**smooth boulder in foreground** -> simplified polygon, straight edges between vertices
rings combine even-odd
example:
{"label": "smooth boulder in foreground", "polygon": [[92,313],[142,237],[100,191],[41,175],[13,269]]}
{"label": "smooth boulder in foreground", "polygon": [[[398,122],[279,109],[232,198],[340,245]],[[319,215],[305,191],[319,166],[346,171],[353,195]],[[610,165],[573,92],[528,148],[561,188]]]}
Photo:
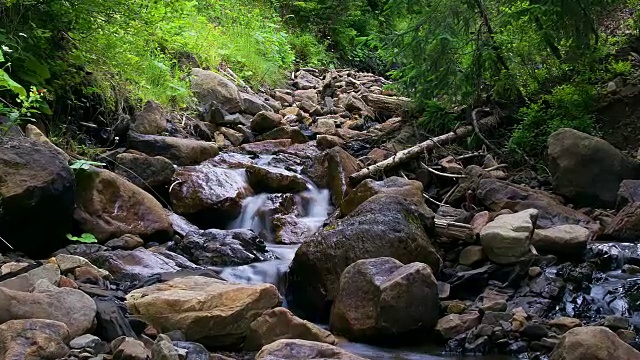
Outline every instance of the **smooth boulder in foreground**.
{"label": "smooth boulder in foreground", "polygon": [[614,360],[612,359],[636,360],[640,359],[640,353],[632,347],[624,342],[613,332],[605,327],[577,327],[566,332],[562,337],[549,358],[552,360]]}

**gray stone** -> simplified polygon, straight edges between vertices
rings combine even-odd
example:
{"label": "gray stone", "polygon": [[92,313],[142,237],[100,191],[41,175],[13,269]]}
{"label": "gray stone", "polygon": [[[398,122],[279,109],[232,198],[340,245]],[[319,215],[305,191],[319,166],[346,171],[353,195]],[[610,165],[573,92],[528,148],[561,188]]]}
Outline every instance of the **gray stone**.
{"label": "gray stone", "polygon": [[526,255],[530,254],[530,239],[537,219],[538,211],[534,209],[530,209],[519,213],[499,216],[483,228],[480,233],[480,238],[482,246],[485,252],[490,260],[499,264],[511,264],[516,262]]}

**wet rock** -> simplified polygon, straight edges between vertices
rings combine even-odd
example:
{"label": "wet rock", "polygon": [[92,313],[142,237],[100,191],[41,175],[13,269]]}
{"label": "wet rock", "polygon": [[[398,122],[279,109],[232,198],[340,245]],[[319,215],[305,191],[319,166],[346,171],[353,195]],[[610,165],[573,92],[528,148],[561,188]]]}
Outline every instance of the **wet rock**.
{"label": "wet rock", "polygon": [[499,264],[511,264],[516,262],[526,255],[530,254],[530,239],[534,229],[538,210],[531,209],[523,211],[519,213],[508,215],[501,215],[485,226],[480,233],[480,238],[484,251],[490,260]]}
{"label": "wet rock", "polygon": [[94,302],[89,296],[78,290],[67,288],[59,288],[49,283],[45,280],[40,280],[36,285],[33,293],[21,292],[0,288],[0,324],[10,320],[31,319],[42,319],[58,321],[67,325],[70,336],[75,337],[84,334],[92,328],[96,312],[96,307]]}
{"label": "wet rock", "polygon": [[251,122],[251,130],[257,133],[261,134],[266,133],[284,125],[282,116],[278,114],[271,112],[263,112],[258,113]]}
{"label": "wet rock", "polygon": [[616,202],[617,195],[621,182],[626,179],[636,179],[640,177],[640,166],[630,158],[604,140],[570,129],[561,129],[551,135],[548,142],[550,163],[549,168],[553,177],[554,190],[558,193],[567,197],[580,206],[595,206],[613,208]]}
{"label": "wet rock", "polygon": [[551,360],[581,360],[585,359],[600,360],[623,359],[635,360],[640,358],[640,353],[617,337],[617,335],[610,330],[604,327],[580,327],[570,330],[564,334],[550,356]]}
{"label": "wet rock", "polygon": [[69,342],[69,347],[72,349],[77,349],[92,348],[101,342],[101,339],[98,337],[90,334],[86,334],[75,338]]}
{"label": "wet rock", "polygon": [[154,360],[179,360],[178,352],[172,343],[171,339],[161,334],[156,340],[151,350],[151,358]]}
{"label": "wet rock", "polygon": [[235,266],[246,265],[255,262],[262,261],[271,258],[265,244],[253,231],[244,229],[230,230],[223,230],[211,229],[205,231],[188,233],[175,247],[176,251],[198,265],[207,266]]}
{"label": "wet rock", "polygon": [[520,332],[521,336],[530,340],[534,341],[538,341],[548,336],[549,332],[548,330],[544,325],[540,324],[531,323],[526,325]]}
{"label": "wet rock", "polygon": [[155,157],[144,156],[127,153],[116,156],[115,162],[119,165],[114,169],[117,174],[127,179],[134,184],[146,190],[150,187],[156,187],[167,186],[171,184],[171,179],[175,171],[174,165],[168,159],[159,156]]}
{"label": "wet rock", "polygon": [[334,360],[365,360],[365,359],[347,352],[337,347],[327,344],[303,340],[283,339],[277,341],[262,348],[255,358],[257,360],[294,360],[303,359]]}
{"label": "wet rock", "polygon": [[322,153],[320,151],[317,147],[315,141],[311,141],[303,144],[294,144],[284,150],[283,153],[291,155],[296,156],[302,159],[314,160],[318,156]]}
{"label": "wet rock", "polygon": [[106,241],[127,234],[133,234],[152,241],[168,241],[174,233],[171,224],[161,204],[151,195],[117,175],[106,170],[92,169],[77,174],[76,208],[74,217],[83,232],[91,233],[100,241]]}
{"label": "wet rock", "polygon": [[491,179],[484,179],[479,182],[477,194],[478,199],[492,211],[497,212],[506,209],[517,212],[529,209],[538,209],[538,215],[537,226],[544,229],[567,224],[583,226],[588,229],[594,229],[595,225],[592,219],[582,213],[562,205],[554,198],[547,193],[522,186],[509,183],[501,180]]}
{"label": "wet rock", "polygon": [[472,266],[477,264],[481,262],[486,259],[486,254],[485,254],[482,246],[472,245],[465,248],[460,252],[459,259],[459,263],[466,266]]}
{"label": "wet rock", "polygon": [[373,341],[377,339],[430,330],[435,326],[438,319],[439,305],[437,283],[429,267],[421,263],[413,263],[406,265],[392,258],[378,258],[358,261],[347,267],[341,276],[339,290],[331,310],[330,326],[332,330],[352,340]]}
{"label": "wet rock", "polygon": [[531,278],[535,278],[539,276],[543,273],[543,270],[539,267],[530,267],[527,272],[528,276]]}
{"label": "wet rock", "polygon": [[640,237],[640,203],[631,203],[624,207],[611,221],[607,226],[602,236],[603,239],[608,239],[616,241],[622,241],[637,242]]}
{"label": "wet rock", "polygon": [[134,121],[131,125],[131,130],[140,134],[153,135],[161,134],[163,132],[167,130],[167,124],[163,114],[162,107],[157,103],[153,101],[148,101],[144,106],[143,110],[137,113]]}
{"label": "wet rock", "polygon": [[114,360],[151,360],[151,352],[147,349],[142,341],[137,340],[133,338],[121,338],[113,341],[111,345]]}
{"label": "wet rock", "polygon": [[334,345],[337,343],[336,338],[329,332],[321,328],[314,324],[296,317],[287,309],[280,307],[265,312],[261,316],[251,323],[244,346],[244,350],[253,351],[259,350],[264,346],[281,339],[296,339],[312,341]]}
{"label": "wet rock", "polygon": [[500,312],[486,311],[482,319],[482,324],[488,325],[496,327],[498,326],[502,326],[501,323],[506,322],[510,322],[513,314],[506,312]]}
{"label": "wet rock", "polygon": [[258,142],[247,144],[243,144],[241,147],[242,150],[249,154],[266,155],[274,154],[282,151],[286,149],[293,144],[290,139],[279,139],[277,140],[266,140]]}
{"label": "wet rock", "polygon": [[237,146],[241,145],[245,139],[245,136],[240,132],[225,127],[221,127],[217,130],[224,135],[223,136],[232,144],[232,145]]}
{"label": "wet rock", "polygon": [[184,341],[175,341],[174,339],[173,344],[178,351],[182,350],[186,350],[187,354],[184,360],[229,360],[230,358],[225,357],[214,354],[210,354],[208,350],[202,345],[197,343]]}
{"label": "wet rock", "polygon": [[220,280],[196,276],[175,279],[167,282],[136,290],[127,295],[127,306],[132,314],[137,315],[156,328],[163,332],[174,330],[182,330],[188,341],[194,341],[210,347],[236,347],[242,344],[250,328],[250,324],[267,310],[278,306],[281,300],[276,287],[270,284],[248,285],[228,283]]}
{"label": "wet rock", "polygon": [[196,140],[162,136],[137,134],[130,131],[128,138],[128,144],[129,148],[140,152],[152,157],[159,156],[163,157],[180,166],[185,166],[198,164],[208,159],[215,157],[219,152],[217,147],[214,143]]}
{"label": "wet rock", "polygon": [[486,312],[506,312],[508,305],[506,301],[504,300],[491,300],[493,301],[488,301],[481,306],[481,309]]}
{"label": "wet rock", "polygon": [[631,265],[629,264],[625,264],[622,268],[621,270],[623,274],[624,273],[634,275],[640,274],[640,266]]}
{"label": "wet rock", "polygon": [[229,113],[236,113],[242,111],[242,100],[239,92],[236,86],[229,80],[214,72],[196,68],[192,69],[191,88],[195,96],[201,104],[209,104],[213,102]]}
{"label": "wet rock", "polygon": [[90,261],[97,266],[109,272],[116,281],[137,283],[145,280],[155,275],[175,272],[185,268],[190,269],[199,269],[196,265],[191,263],[183,258],[181,262],[173,261],[159,254],[143,248],[138,248],[132,251],[118,250],[93,254],[90,258]]}
{"label": "wet rock", "polygon": [[3,288],[16,291],[29,292],[32,290],[38,281],[43,280],[55,286],[58,286],[61,273],[59,267],[55,264],[44,264],[44,265],[24,273],[0,282],[0,287]]}
{"label": "wet rock", "polygon": [[251,115],[255,115],[263,111],[270,112],[268,111],[273,111],[271,107],[261,100],[259,96],[252,94],[242,93],[241,91],[240,96],[242,103],[242,108],[243,112]]}
{"label": "wet rock", "polygon": [[329,305],[337,296],[340,275],[350,265],[358,260],[382,257],[391,257],[403,263],[424,262],[436,273],[441,265],[441,260],[427,235],[433,231],[434,223],[434,214],[401,197],[392,195],[376,195],[362,204],[348,216],[325,228],[320,230],[298,249],[290,270],[287,292],[291,304],[303,312],[305,318],[324,317]]}
{"label": "wet rock", "polygon": [[623,329],[625,330],[629,328],[629,319],[623,317],[621,316],[611,315],[606,317],[603,321],[602,325],[608,328],[613,331],[621,330]]}
{"label": "wet rock", "polygon": [[623,341],[626,343],[630,343],[635,341],[637,336],[635,332],[630,330],[622,329],[615,331],[616,335]]}
{"label": "wet rock", "polygon": [[122,236],[108,241],[105,245],[111,249],[116,250],[133,250],[139,247],[144,246],[144,242],[139,236],[127,234]]}
{"label": "wet rock", "polygon": [[321,135],[332,135],[336,133],[336,126],[333,120],[320,118],[316,120],[316,121],[310,129],[313,133]]}
{"label": "wet rock", "polygon": [[281,169],[269,166],[261,166],[251,165],[246,168],[246,172],[250,186],[254,189],[256,193],[266,192],[271,193],[295,193],[303,191],[307,189],[307,184],[304,178],[294,173]]}
{"label": "wet rock", "polygon": [[0,327],[0,358],[10,360],[60,359],[67,355],[69,348],[65,345],[70,339],[69,330],[65,324],[57,321],[38,319],[29,319],[27,320],[14,320],[3,323]]}
{"label": "wet rock", "polygon": [[340,205],[340,211],[342,216],[347,216],[357,208],[361,204],[373,196],[380,194],[397,195],[413,201],[419,205],[425,203],[422,199],[423,189],[422,184],[417,181],[408,180],[398,177],[391,177],[381,181],[376,181],[368,179],[360,183],[344,200]]}
{"label": "wet rock", "polygon": [[466,314],[450,314],[438,320],[435,330],[443,339],[451,339],[472,329],[479,325],[481,321],[481,315],[477,312],[471,312]]}
{"label": "wet rock", "polygon": [[[13,246],[15,250],[36,257],[44,257],[68,243],[65,236],[71,229],[74,204],[75,177],[66,160],[50,147],[35,140],[22,137],[14,138],[4,135],[0,140],[0,196],[3,210],[0,214],[0,236]],[[5,248],[3,243],[0,248]]]}
{"label": "wet rock", "polygon": [[588,241],[591,235],[589,230],[577,225],[563,225],[547,229],[539,229],[534,232],[531,242],[537,250],[542,252],[556,255],[567,256],[581,257],[586,249]]}
{"label": "wet rock", "polygon": [[295,144],[308,142],[309,140],[305,134],[297,127],[285,126],[280,126],[276,128],[261,135],[256,139],[259,141],[268,140],[285,139],[289,139]]}
{"label": "wet rock", "polygon": [[179,168],[174,177],[176,184],[171,188],[170,197],[173,210],[178,214],[183,215],[196,224],[203,228],[210,228],[214,225],[222,226],[239,216],[242,208],[242,201],[247,197],[253,194],[245,180],[244,171],[224,169],[213,166],[208,161],[198,166]]}
{"label": "wet rock", "polygon": [[275,215],[272,219],[272,223],[274,234],[274,242],[280,244],[300,244],[307,240],[306,234],[307,236],[309,234],[310,228],[308,224],[302,221],[297,217],[293,215]]}
{"label": "wet rock", "polygon": [[127,312],[127,308],[123,304],[112,298],[96,298],[94,300],[97,308],[96,319],[96,329],[95,333],[102,339],[108,341],[112,341],[122,336],[129,337],[137,337],[131,326],[126,316]]}
{"label": "wet rock", "polygon": [[316,158],[310,175],[314,182],[321,188],[327,188],[330,190],[333,203],[337,206],[341,204],[343,199],[346,197],[351,188],[348,179],[352,174],[358,171],[362,168],[362,164],[341,148],[337,147],[326,151]]}

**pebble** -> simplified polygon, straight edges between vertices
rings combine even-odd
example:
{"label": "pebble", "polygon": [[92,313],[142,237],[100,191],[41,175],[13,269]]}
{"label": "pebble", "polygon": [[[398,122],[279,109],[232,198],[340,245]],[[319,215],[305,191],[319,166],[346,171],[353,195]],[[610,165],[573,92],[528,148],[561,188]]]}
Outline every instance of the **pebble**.
{"label": "pebble", "polygon": [[535,267],[530,267],[528,270],[528,274],[530,278],[535,278],[541,275],[542,274],[542,270],[540,267],[534,266]]}

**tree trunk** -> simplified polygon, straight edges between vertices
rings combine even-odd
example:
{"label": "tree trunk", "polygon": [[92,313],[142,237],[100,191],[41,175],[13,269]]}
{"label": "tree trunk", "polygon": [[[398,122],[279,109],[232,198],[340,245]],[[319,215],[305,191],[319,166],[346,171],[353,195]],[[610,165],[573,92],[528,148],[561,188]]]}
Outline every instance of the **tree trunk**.
{"label": "tree trunk", "polygon": [[[408,149],[399,152],[392,157],[388,159],[368,167],[350,176],[349,179],[350,183],[355,186],[362,181],[377,174],[380,174],[401,164],[416,158],[439,145],[447,144],[460,139],[468,137],[474,133],[474,126],[464,126],[444,135],[433,138]],[[478,128],[484,128],[494,127],[501,121],[495,116],[491,116],[482,120],[478,121]]]}

